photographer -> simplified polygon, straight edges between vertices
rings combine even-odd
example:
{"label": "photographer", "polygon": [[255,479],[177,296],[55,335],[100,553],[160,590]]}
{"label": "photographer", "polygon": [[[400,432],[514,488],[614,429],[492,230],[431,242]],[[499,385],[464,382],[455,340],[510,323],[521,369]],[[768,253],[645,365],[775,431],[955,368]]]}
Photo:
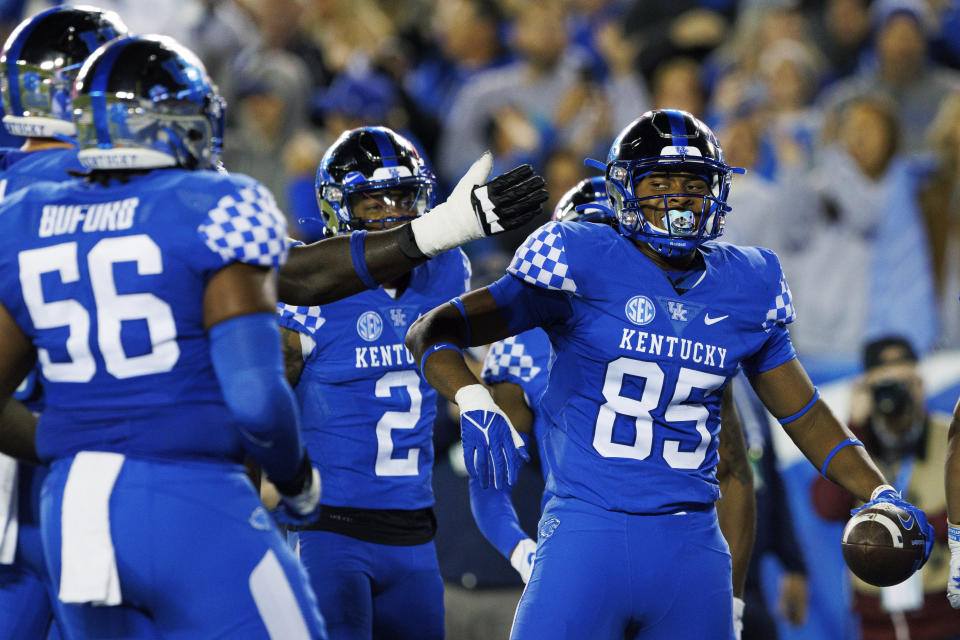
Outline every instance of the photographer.
{"label": "photographer", "polygon": [[[871,586],[851,576],[854,594],[852,608],[861,617],[861,640],[897,640],[901,638],[936,640],[960,638],[960,612],[952,609],[943,594],[949,566],[949,554],[946,542],[946,507],[943,478],[949,417],[928,412],[925,405],[925,393],[913,346],[902,337],[892,336],[866,343],[863,353],[865,374],[855,387],[851,404],[851,429],[862,441],[886,477],[894,479],[895,488],[907,499],[925,511],[936,532],[935,544],[929,560],[922,570],[901,584],[884,588]],[[812,488],[813,505],[818,514],[828,520],[846,521],[856,503],[852,495],[824,478],[818,478]]]}

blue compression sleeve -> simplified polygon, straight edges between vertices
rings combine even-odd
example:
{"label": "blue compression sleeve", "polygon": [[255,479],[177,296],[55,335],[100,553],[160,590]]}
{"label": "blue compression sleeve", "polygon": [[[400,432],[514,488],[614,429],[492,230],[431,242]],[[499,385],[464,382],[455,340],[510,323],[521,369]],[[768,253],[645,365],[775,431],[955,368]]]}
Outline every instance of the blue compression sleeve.
{"label": "blue compression sleeve", "polygon": [[231,318],[212,327],[209,332],[211,358],[227,406],[236,418],[246,449],[275,483],[288,483],[296,476],[302,464],[304,451],[300,436],[299,412],[294,395],[285,377],[284,366],[276,317],[271,313],[259,313]]}
{"label": "blue compression sleeve", "polygon": [[512,503],[509,490],[498,490],[492,487],[484,489],[474,477],[469,477],[469,485],[471,510],[478,528],[487,540],[509,561],[513,550],[520,541],[528,537],[519,524],[518,516]]}

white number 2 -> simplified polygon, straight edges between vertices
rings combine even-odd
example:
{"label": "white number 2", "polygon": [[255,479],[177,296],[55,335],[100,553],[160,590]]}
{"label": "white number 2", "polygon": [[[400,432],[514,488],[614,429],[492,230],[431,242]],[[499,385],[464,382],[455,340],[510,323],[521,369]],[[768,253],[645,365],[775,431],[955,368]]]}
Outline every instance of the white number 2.
{"label": "white number 2", "polygon": [[[114,264],[121,262],[136,263],[138,275],[162,274],[162,257],[160,249],[148,235],[140,235],[102,239],[88,252],[87,263],[96,311],[98,345],[108,372],[118,379],[167,372],[175,366],[180,354],[172,310],[167,303],[150,293],[118,294],[114,279]],[[91,320],[89,311],[77,300],[70,299],[47,302],[44,298],[41,277],[45,273],[57,273],[64,284],[79,281],[77,242],[69,242],[48,247],[23,251],[19,253],[20,281],[26,306],[36,329],[68,328],[70,333],[65,343],[70,362],[52,362],[48,351],[43,348],[38,349],[38,356],[47,380],[62,382],[87,382],[96,374],[96,366],[89,340]],[[125,354],[121,341],[122,320],[145,319],[152,349],[150,353],[129,357]]]}
{"label": "white number 2", "polygon": [[387,398],[391,397],[391,389],[397,387],[406,388],[411,400],[411,405],[409,411],[386,411],[377,424],[376,429],[378,448],[374,472],[379,476],[414,476],[418,475],[419,448],[410,448],[405,458],[392,458],[394,447],[390,431],[397,429],[414,429],[419,422],[421,410],[422,398],[419,386],[421,378],[417,372],[412,370],[388,372],[376,382],[375,397]]}
{"label": "white number 2", "polygon": [[[650,413],[659,406],[664,382],[664,372],[657,363],[622,357],[608,363],[602,392],[606,401],[600,408],[595,426],[593,446],[602,456],[643,460],[652,454],[654,421]],[[701,389],[708,392],[718,389],[725,381],[724,377],[682,367],[670,401],[664,413],[664,420],[668,422],[694,421],[701,440],[694,451],[680,451],[681,440],[663,440],[663,459],[674,469],[696,469],[704,461],[711,437],[706,425],[709,415],[707,407],[699,403],[688,403],[694,389]],[[617,414],[634,418],[635,436],[632,445],[613,442],[613,428]],[[644,387],[639,399],[619,395],[626,375],[644,379]]]}

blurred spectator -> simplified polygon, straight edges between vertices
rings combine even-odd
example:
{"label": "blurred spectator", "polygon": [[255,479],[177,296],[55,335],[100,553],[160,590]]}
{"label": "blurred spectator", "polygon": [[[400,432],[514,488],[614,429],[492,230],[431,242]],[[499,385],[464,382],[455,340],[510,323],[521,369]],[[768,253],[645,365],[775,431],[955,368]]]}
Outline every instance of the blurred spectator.
{"label": "blurred spectator", "polygon": [[[518,3],[511,40],[519,61],[504,68],[479,73],[464,85],[457,97],[445,122],[438,166],[448,181],[457,176],[494,140],[506,154],[540,161],[555,142],[582,144],[585,138],[607,144],[615,131],[638,116],[648,102],[644,86],[627,64],[612,60],[613,76],[601,84],[591,78],[582,60],[569,51],[562,4],[556,0],[545,0],[537,3]],[[608,52],[612,53],[623,40],[615,31],[608,35],[614,42]]]}
{"label": "blurred spectator", "polygon": [[701,60],[721,44],[728,35],[730,22],[736,14],[738,2],[731,0],[715,0],[707,2],[692,0],[647,0],[632,3],[624,15],[625,30],[639,41],[641,45],[639,61],[645,76],[649,78],[657,67],[665,60],[679,56],[686,56]]}
{"label": "blurred spectator", "polygon": [[260,37],[257,24],[249,12],[232,0],[206,0],[202,3],[203,15],[194,28],[192,33],[193,49],[203,62],[208,72],[218,85],[221,94],[226,100],[229,107],[233,102],[234,75],[230,73],[233,62],[250,43],[258,41]]}
{"label": "blurred spectator", "polygon": [[898,126],[892,107],[880,101],[863,98],[848,104],[841,112],[840,139],[824,151],[809,179],[811,192],[804,201],[816,211],[790,281],[799,317],[791,334],[800,355],[814,376],[823,369],[839,374],[855,372],[858,368],[858,353],[855,346],[865,339],[895,332],[907,336],[922,353],[930,349],[936,337],[936,312],[929,244],[918,198],[920,176],[912,159],[898,153]]}
{"label": "blurred spectator", "polygon": [[[852,576],[854,592],[852,608],[860,617],[862,640],[896,640],[907,637],[917,640],[940,640],[957,638],[960,633],[960,612],[952,609],[943,592],[949,569],[949,553],[946,542],[946,503],[943,478],[949,417],[926,412],[924,387],[917,364],[916,352],[908,341],[898,336],[889,336],[866,344],[863,351],[864,376],[855,389],[851,405],[851,427],[885,475],[905,498],[925,511],[936,532],[934,548],[925,566],[905,582],[892,587],[880,588],[869,585]],[[811,487],[813,503],[818,514],[825,519],[846,521],[857,504],[850,493],[820,476]]]}
{"label": "blurred spectator", "polygon": [[651,108],[658,109],[671,108],[687,111],[699,118],[704,118],[705,102],[705,93],[700,64],[692,58],[684,57],[666,59],[654,72],[652,83],[652,103]]}
{"label": "blurred spectator", "polygon": [[862,58],[869,42],[870,28],[868,0],[827,0],[824,7],[815,6],[809,13],[812,22],[811,29],[811,42],[823,55],[831,68],[826,76],[827,83],[854,73],[862,63]]}
{"label": "blurred spectator", "polygon": [[734,244],[765,247],[774,250],[780,259],[789,282],[793,282],[798,252],[804,247],[812,224],[813,209],[809,205],[804,183],[805,173],[799,168],[795,175],[788,176],[785,169],[781,181],[773,181],[756,168],[761,158],[763,141],[762,115],[747,113],[730,120],[717,132],[729,164],[747,169],[747,174],[735,176],[728,199],[732,211],[727,215],[724,239]]}
{"label": "blurred spectator", "polygon": [[[743,375],[739,375],[732,381],[735,404],[742,421],[751,466],[753,470],[757,504],[757,521],[754,545],[746,578],[744,598],[745,605],[742,640],[776,640],[778,636],[774,617],[781,617],[792,626],[804,624],[807,611],[807,596],[806,564],[796,537],[788,499],[773,445],[768,413]],[[779,600],[774,608],[769,607],[761,587],[761,562],[768,556],[774,556],[784,570],[778,588]]]}
{"label": "blurred spectator", "polygon": [[933,263],[937,286],[937,296],[940,304],[941,320],[939,346],[954,348],[960,347],[960,316],[957,312],[957,295],[960,290],[960,93],[955,93],[944,101],[927,134],[930,147],[936,158],[937,168],[923,195],[924,210],[932,246]]}
{"label": "blurred spectator", "polygon": [[233,108],[234,128],[227,136],[223,156],[225,165],[232,171],[254,176],[269,188],[283,211],[289,210],[286,195],[288,172],[282,161],[282,149],[306,124],[307,102],[309,91],[309,75],[302,61],[290,53],[275,51],[260,51],[257,55],[248,57],[238,72],[237,97]]}
{"label": "blurred spectator", "polygon": [[881,96],[897,104],[897,118],[903,134],[904,151],[919,152],[925,143],[924,135],[944,98],[952,92],[960,89],[960,73],[935,64],[928,59],[928,40],[934,28],[932,17],[924,0],[876,0],[870,8],[876,60],[873,65],[834,85],[821,102],[827,111],[828,121],[825,137],[831,140],[837,133],[837,109],[850,100],[860,96]]}
{"label": "blurred spectator", "polygon": [[502,12],[495,0],[445,0],[436,3],[436,11],[431,19],[432,33],[436,40],[438,51],[424,59],[406,78],[406,87],[412,97],[422,109],[437,118],[442,118],[450,109],[457,93],[465,82],[476,73],[507,64],[510,59],[499,40]]}

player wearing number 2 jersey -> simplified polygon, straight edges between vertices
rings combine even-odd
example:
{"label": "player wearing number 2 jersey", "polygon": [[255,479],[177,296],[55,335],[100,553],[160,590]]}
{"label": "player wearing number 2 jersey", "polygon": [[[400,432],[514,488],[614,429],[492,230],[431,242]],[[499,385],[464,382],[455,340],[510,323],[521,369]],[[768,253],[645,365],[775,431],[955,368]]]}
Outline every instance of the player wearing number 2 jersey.
{"label": "player wearing number 2 jersey", "polygon": [[[417,364],[402,342],[410,325],[421,314],[469,290],[470,266],[460,249],[442,253],[397,280],[322,307],[280,306],[289,378],[300,403],[307,450],[319,468],[324,487],[320,520],[300,530],[300,552],[333,640],[382,638],[427,640],[443,637],[443,588],[433,541],[436,523],[432,510],[431,474],[433,463],[432,433],[438,394],[421,378]],[[328,235],[388,228],[416,218],[432,205],[436,180],[410,142],[385,127],[366,127],[345,132],[325,154],[316,176],[322,222]]]}
{"label": "player wearing number 2 jersey", "polygon": [[789,291],[776,256],[767,250],[737,247],[714,241],[722,232],[731,173],[713,133],[685,111],[664,110],[645,113],[620,133],[602,166],[619,228],[573,222],[551,222],[532,234],[516,253],[504,279],[464,297],[462,309],[448,304],[426,315],[412,327],[406,342],[416,356],[425,355],[425,377],[445,396],[459,402],[468,471],[495,481],[512,478],[513,429],[456,352],[465,345],[486,343],[539,326],[548,334],[556,357],[539,409],[548,422],[543,445],[549,472],[547,490],[553,494],[541,517],[534,570],[517,611],[512,636],[517,639],[712,638],[734,637],[730,555],[719,529],[714,503],[719,496],[716,474],[721,397],[729,380],[742,366],[761,398],[809,459],[857,496],[897,501],[923,519],[923,513],[887,492],[883,476],[820,399],[796,359],[785,325],[795,317]]}
{"label": "player wearing number 2 jersey", "polygon": [[323,638],[323,624],[304,573],[277,532],[246,477],[241,462],[248,452],[271,474],[291,511],[309,513],[319,500],[319,483],[301,444],[296,404],[284,378],[275,317],[274,270],[287,257],[286,226],[268,191],[253,179],[216,171],[224,105],[197,58],[167,37],[116,38],[93,53],[77,75],[73,100],[82,165],[91,170],[87,179],[37,184],[12,195],[0,205],[0,394],[5,398],[35,360],[40,360],[47,401],[37,429],[36,448],[41,461],[50,463],[41,505],[44,548],[69,637],[272,638]]}

